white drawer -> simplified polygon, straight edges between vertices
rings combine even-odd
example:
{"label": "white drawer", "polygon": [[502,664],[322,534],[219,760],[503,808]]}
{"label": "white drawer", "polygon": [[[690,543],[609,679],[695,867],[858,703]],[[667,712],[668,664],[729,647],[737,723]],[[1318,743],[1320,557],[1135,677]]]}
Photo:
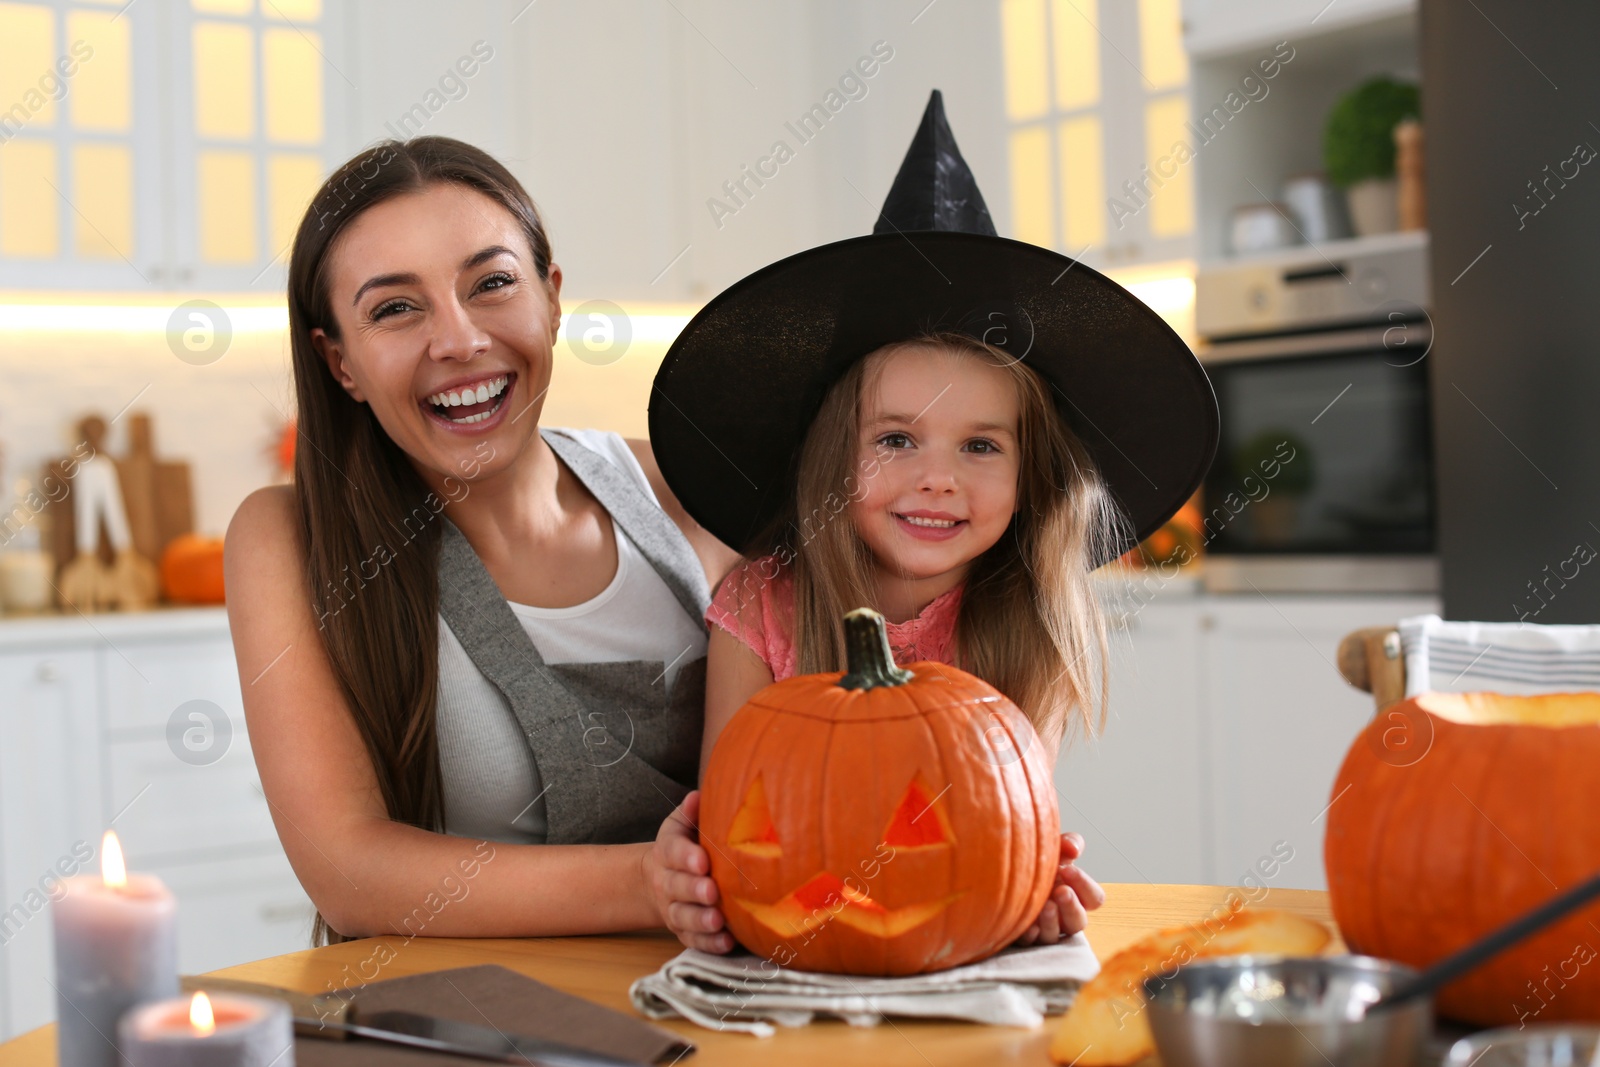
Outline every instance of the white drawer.
{"label": "white drawer", "polygon": [[178,904],[179,962],[181,973],[194,974],[308,948],[314,910],[281,852],[238,860],[145,868],[161,877],[176,896]]}
{"label": "white drawer", "polygon": [[165,738],[109,744],[110,785],[109,812],[132,865],[143,869],[158,863],[215,858],[266,843],[278,843],[269,807],[261,791],[247,736],[239,729],[235,731],[224,756],[207,766],[181,760]]}
{"label": "white drawer", "polygon": [[240,685],[230,639],[226,636],[154,641],[118,640],[113,648],[102,648],[99,653],[106,694],[106,726],[113,731],[132,729],[165,729],[178,707],[192,700],[206,700],[223,709],[232,719],[237,732],[244,729]]}

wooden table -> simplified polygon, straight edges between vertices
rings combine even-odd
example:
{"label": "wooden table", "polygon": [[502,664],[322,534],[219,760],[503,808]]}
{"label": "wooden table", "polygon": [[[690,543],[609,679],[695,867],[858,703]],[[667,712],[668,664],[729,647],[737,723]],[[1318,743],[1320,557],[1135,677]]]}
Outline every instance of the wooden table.
{"label": "wooden table", "polygon": [[[653,971],[680,950],[678,942],[661,931],[620,936],[518,939],[367,939],[270,958],[217,971],[217,975],[315,992],[362,982],[356,972],[383,940],[393,949],[394,958],[381,969],[381,979],[484,963],[499,964],[564,990],[631,1014],[627,991],[633,980]],[[1045,1067],[1054,1019],[1034,1031],[960,1023],[893,1020],[864,1030],[830,1020],[764,1038],[710,1031],[680,1020],[659,1022],[696,1043],[699,1050],[684,1067],[761,1063],[840,1067],[852,1064],[935,1066],[949,1064],[1022,1064]],[[1091,915],[1088,935],[1095,952],[1103,960],[1149,931],[1210,916],[1232,890],[1225,887],[1119,884],[1106,886],[1107,903]],[[0,1046],[0,1067],[55,1067],[55,1027],[49,1024]],[[1259,906],[1284,909],[1333,925],[1325,892],[1272,889]]]}

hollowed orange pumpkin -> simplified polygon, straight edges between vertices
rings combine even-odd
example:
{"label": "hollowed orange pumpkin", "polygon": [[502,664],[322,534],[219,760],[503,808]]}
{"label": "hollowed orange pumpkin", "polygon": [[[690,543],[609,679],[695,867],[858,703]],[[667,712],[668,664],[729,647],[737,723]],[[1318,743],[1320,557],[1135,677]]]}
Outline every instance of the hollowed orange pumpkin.
{"label": "hollowed orange pumpkin", "polygon": [[[1333,789],[1324,851],[1332,908],[1344,940],[1355,950],[1424,968],[1600,871],[1600,692],[1521,697],[1487,693],[1426,693],[1395,705],[1378,715],[1350,749]],[[1484,1025],[1600,1018],[1600,905],[1592,905],[1512,948],[1441,991],[1436,1001],[1442,1015]]]}
{"label": "hollowed orange pumpkin", "polygon": [[1051,889],[1059,856],[1058,817],[1050,768],[1029,722],[1008,699],[974,676],[940,663],[894,666],[880,615],[860,608],[846,618],[849,672],[794,677],[765,688],[734,716],[717,741],[704,777],[700,828],[730,930],[743,946],[786,967],[856,974],[904,975],[956,966],[991,955],[1018,937],[1036,917]]}

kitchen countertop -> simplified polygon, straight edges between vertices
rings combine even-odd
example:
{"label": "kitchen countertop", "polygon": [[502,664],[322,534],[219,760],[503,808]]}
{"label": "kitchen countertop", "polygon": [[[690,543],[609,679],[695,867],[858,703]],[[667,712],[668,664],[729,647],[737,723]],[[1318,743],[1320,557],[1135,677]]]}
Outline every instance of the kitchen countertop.
{"label": "kitchen countertop", "polygon": [[138,612],[60,613],[30,615],[15,614],[0,617],[0,651],[23,650],[39,646],[55,647],[132,638],[228,635],[226,609],[220,606],[200,607],[166,607]]}
{"label": "kitchen countertop", "polygon": [[[563,990],[632,1015],[627,990],[633,980],[655,970],[682,947],[663,930],[630,935],[515,939],[379,938],[302,951],[221,970],[215,974],[316,993],[335,987],[384,943],[393,955],[381,974],[385,978],[488,963],[499,964]],[[1047,1049],[1059,1019],[1051,1019],[1037,1029],[990,1027],[958,1022],[894,1020],[873,1028],[855,1028],[833,1019],[797,1029],[783,1029],[772,1038],[709,1031],[684,1021],[661,1022],[700,1046],[690,1062],[697,1067],[759,1062],[780,1065],[914,1064],[923,1067],[962,1064],[1050,1064]],[[1148,932],[1209,917],[1231,894],[1248,892],[1220,886],[1107,884],[1107,903],[1091,915],[1087,937],[1102,961]],[[55,1064],[54,1025],[39,1028],[0,1046],[0,1067],[51,1067]],[[1333,926],[1326,893],[1272,888],[1257,906],[1284,909]]]}

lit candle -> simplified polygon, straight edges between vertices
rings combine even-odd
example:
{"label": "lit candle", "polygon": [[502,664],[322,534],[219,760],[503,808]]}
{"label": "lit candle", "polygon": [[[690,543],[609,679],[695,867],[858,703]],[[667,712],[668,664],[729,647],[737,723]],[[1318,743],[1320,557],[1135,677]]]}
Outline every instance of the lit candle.
{"label": "lit candle", "polygon": [[175,995],[178,990],[175,899],[155,876],[128,874],[116,835],[108,829],[103,838],[101,875],[80,875],[66,880],[66,893],[53,905],[58,1031],[59,1067],[117,1067],[120,1061],[115,1043],[119,1018],[133,1006]]}
{"label": "lit candle", "polygon": [[127,1067],[294,1067],[293,1024],[287,1003],[241,995],[199,993],[139,1006],[124,1016],[119,1026],[119,1044]]}

